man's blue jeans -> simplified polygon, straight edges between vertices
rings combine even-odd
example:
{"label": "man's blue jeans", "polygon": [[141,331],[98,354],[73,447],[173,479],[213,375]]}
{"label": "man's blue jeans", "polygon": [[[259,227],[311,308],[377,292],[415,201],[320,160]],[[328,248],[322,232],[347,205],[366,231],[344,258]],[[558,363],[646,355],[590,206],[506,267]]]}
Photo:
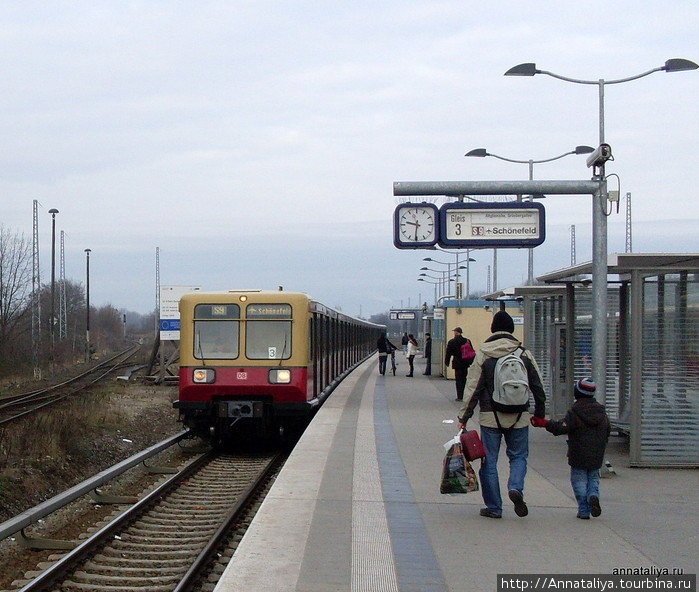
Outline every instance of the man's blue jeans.
{"label": "man's blue jeans", "polygon": [[599,498],[599,487],[600,473],[598,469],[590,470],[571,467],[571,483],[578,505],[578,515],[585,517],[590,517],[590,510],[589,499],[593,494]]}
{"label": "man's blue jeans", "polygon": [[500,492],[497,464],[501,440],[501,436],[505,436],[506,452],[510,462],[510,472],[508,482],[508,490],[516,490],[523,494],[525,475],[526,477],[528,450],[528,427],[512,429],[502,432],[498,429],[481,426],[481,437],[487,456],[482,460],[479,474],[483,499],[488,509],[497,514],[502,515],[502,500]]}

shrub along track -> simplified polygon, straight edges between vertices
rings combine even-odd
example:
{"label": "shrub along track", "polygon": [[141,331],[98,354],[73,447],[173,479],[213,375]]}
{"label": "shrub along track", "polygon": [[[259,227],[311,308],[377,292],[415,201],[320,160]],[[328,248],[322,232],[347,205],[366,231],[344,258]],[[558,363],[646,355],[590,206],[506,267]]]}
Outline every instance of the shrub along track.
{"label": "shrub along track", "polygon": [[[191,591],[202,585],[207,588],[202,578],[210,570],[221,572],[221,567],[211,567],[224,540],[232,537],[234,546],[242,535],[239,528],[233,535],[231,531],[246,521],[241,516],[255,500],[272,474],[284,462],[280,454],[231,455],[211,452],[197,459],[144,498],[140,502],[96,533],[74,550],[59,559],[30,582],[17,582],[24,592],[41,590],[124,592],[148,590],[152,592]],[[222,552],[227,559],[231,554]]]}

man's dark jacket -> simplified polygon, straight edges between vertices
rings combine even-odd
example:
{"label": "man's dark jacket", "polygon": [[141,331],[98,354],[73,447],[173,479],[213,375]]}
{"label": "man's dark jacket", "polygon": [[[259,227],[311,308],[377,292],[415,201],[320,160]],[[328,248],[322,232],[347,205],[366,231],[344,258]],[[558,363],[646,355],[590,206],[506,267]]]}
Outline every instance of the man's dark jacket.
{"label": "man's dark jacket", "polygon": [[464,361],[461,356],[461,346],[468,341],[462,335],[458,335],[447,342],[445,357],[445,365],[449,366],[451,357],[451,366],[454,370],[461,369],[467,369],[474,360]]}
{"label": "man's dark jacket", "polygon": [[604,453],[611,429],[609,420],[603,406],[591,397],[580,397],[575,402],[564,418],[559,421],[549,421],[545,429],[555,435],[568,434],[568,464],[574,468],[592,470],[601,468],[604,458]]}

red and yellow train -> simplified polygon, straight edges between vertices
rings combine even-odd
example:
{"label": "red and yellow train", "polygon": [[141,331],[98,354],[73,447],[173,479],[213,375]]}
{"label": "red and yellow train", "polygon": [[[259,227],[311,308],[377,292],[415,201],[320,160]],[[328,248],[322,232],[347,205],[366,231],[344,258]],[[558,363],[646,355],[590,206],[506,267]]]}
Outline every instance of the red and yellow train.
{"label": "red and yellow train", "polygon": [[179,399],[174,403],[184,423],[201,435],[212,435],[219,444],[235,434],[266,437],[302,426],[348,372],[374,352],[377,339],[385,327],[345,315],[310,299],[306,294],[281,291],[259,291],[248,290],[209,293],[197,292],[183,296],[180,302],[180,348]]}

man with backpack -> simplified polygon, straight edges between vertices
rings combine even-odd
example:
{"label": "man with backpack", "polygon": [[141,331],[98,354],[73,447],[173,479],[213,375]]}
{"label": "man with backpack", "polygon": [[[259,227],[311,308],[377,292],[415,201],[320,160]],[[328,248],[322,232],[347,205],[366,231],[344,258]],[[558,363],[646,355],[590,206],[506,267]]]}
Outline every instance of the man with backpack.
{"label": "man with backpack", "polygon": [[533,395],[535,406],[534,416],[543,418],[545,414],[545,395],[537,363],[529,351],[524,349],[519,341],[513,336],[514,324],[512,317],[505,311],[500,311],[494,315],[491,327],[492,334],[482,345],[475,359],[473,369],[468,373],[467,401],[459,412],[459,424],[462,429],[472,416],[476,405],[480,406],[479,421],[481,428],[481,436],[487,457],[482,459],[479,473],[483,499],[487,506],[479,511],[481,516],[492,518],[502,518],[502,505],[497,468],[497,463],[501,440],[504,435],[507,455],[510,461],[510,472],[508,482],[508,497],[513,502],[515,513],[521,517],[528,515],[528,509],[523,496],[524,483],[527,467],[530,413],[529,400]]}
{"label": "man with backpack", "polygon": [[466,384],[466,380],[468,369],[475,357],[475,352],[472,347],[470,340],[463,337],[461,327],[456,327],[453,331],[454,336],[447,344],[445,358],[445,366],[449,366],[450,360],[455,373],[456,389],[456,401],[462,401]]}

